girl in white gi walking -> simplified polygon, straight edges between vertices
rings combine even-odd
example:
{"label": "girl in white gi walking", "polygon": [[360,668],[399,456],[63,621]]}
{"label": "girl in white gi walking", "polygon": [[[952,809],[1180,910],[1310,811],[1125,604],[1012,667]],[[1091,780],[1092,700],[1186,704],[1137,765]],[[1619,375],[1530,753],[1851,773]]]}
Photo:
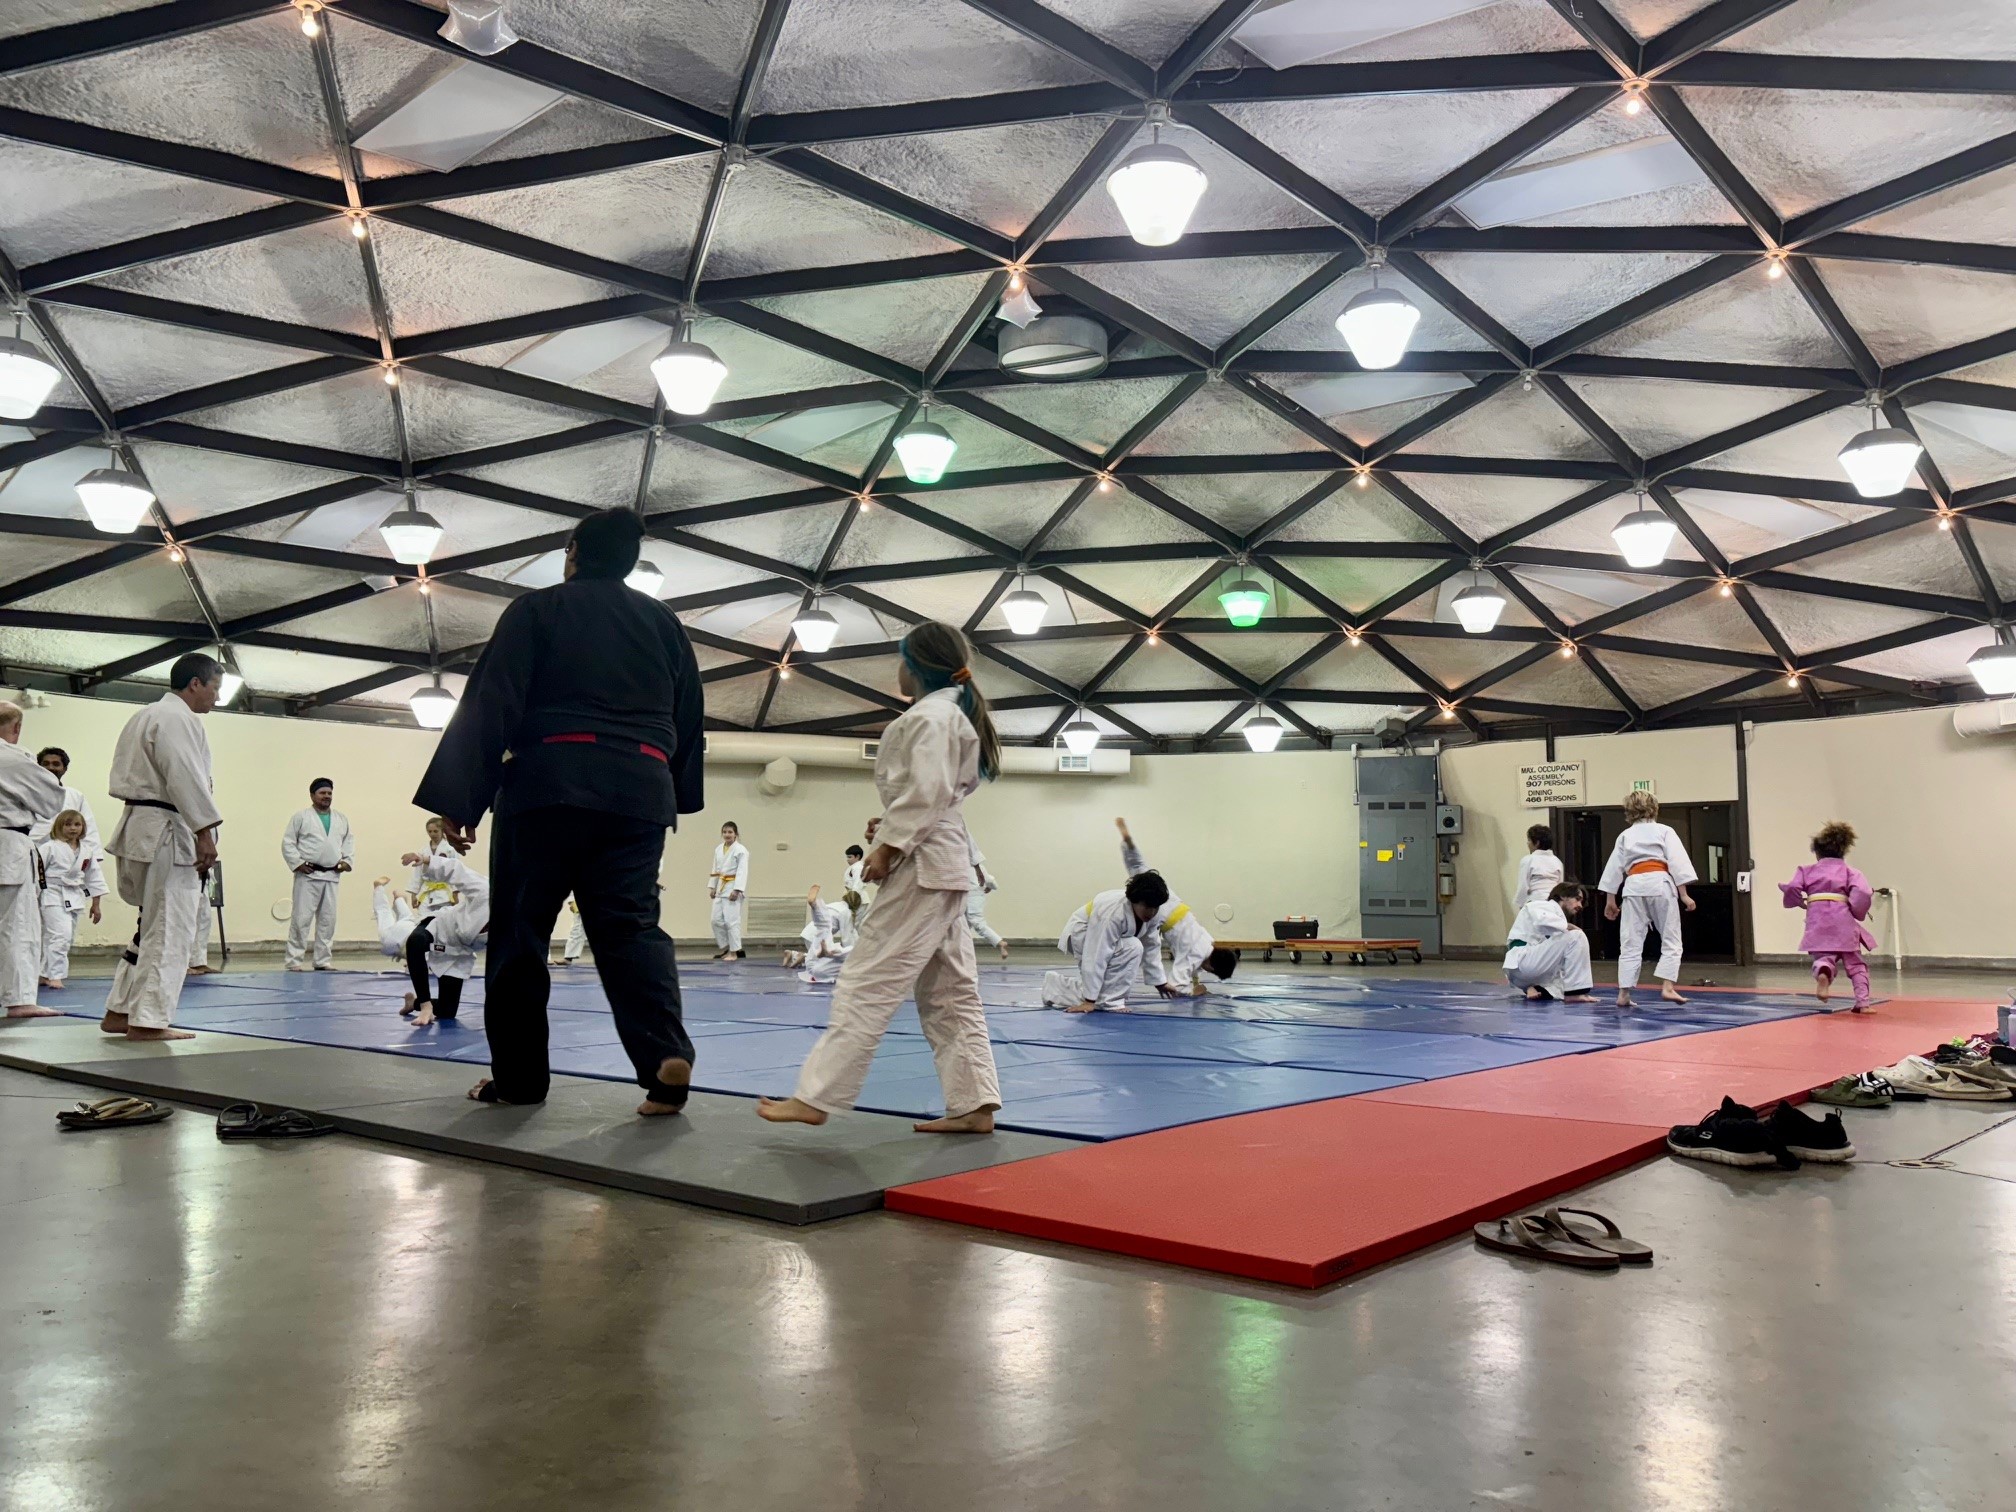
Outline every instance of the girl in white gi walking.
{"label": "girl in white gi walking", "polygon": [[103,896],[109,888],[88,837],[84,815],[67,808],[51,822],[49,838],[35,848],[44,880],[41,901],[42,932],[41,986],[57,990],[66,985],[71,944],[79,917],[87,912],[93,924],[101,922]]}
{"label": "girl in white gi walking", "polygon": [[913,1125],[920,1132],[991,1132],[1001,1095],[980,997],[972,935],[965,918],[965,898],[979,876],[976,856],[961,813],[964,799],[999,770],[1000,748],[984,696],[972,680],[965,637],[951,626],[932,622],[916,626],[902,642],[899,687],[914,703],[882,735],[874,779],[885,810],[862,879],[882,886],[835,987],[829,1028],[809,1053],[792,1098],[759,1101],[758,1114],[771,1121],[823,1124],[831,1113],[851,1108],[859,1094],[876,1048],[896,1009],[913,992],[941,1081],[947,1116]]}
{"label": "girl in white gi walking", "polygon": [[732,821],[721,826],[721,842],[713,854],[709,883],[709,896],[712,901],[711,926],[717,949],[714,960],[747,958],[742,946],[742,905],[748,886],[749,852],[739,841],[739,827]]}
{"label": "girl in white gi walking", "polygon": [[1627,826],[1614,847],[1597,888],[1605,895],[1605,918],[1616,921],[1621,917],[1617,1007],[1629,1007],[1640,976],[1647,928],[1658,931],[1661,949],[1654,975],[1662,982],[1661,999],[1676,1004],[1687,1002],[1676,987],[1682,959],[1681,913],[1696,908],[1687,888],[1698,876],[1676,831],[1657,821],[1658,802],[1650,792],[1632,791],[1624,801]]}

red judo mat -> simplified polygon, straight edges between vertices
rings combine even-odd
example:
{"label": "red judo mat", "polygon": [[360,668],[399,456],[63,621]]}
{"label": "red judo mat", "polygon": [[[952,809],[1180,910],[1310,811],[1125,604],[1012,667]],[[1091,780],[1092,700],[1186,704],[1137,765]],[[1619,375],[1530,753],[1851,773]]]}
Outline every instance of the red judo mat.
{"label": "red judo mat", "polygon": [[1174,1128],[887,1191],[888,1209],[1268,1281],[1314,1288],[1461,1233],[1474,1223],[1571,1190],[1661,1151],[1667,1127],[1699,1118],[1726,1094],[1757,1105],[1801,1096],[1814,1085],[1926,1050],[1943,1038],[1993,1029],[1993,1007],[1983,1003],[1898,999],[1871,1013],[1785,1020],[1570,1056]]}

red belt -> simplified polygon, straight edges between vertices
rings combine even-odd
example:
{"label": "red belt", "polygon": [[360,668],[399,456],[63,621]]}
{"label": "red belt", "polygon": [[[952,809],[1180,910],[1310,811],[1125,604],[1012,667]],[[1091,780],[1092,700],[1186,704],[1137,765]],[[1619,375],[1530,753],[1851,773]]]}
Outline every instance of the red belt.
{"label": "red belt", "polygon": [[[593,733],[553,734],[543,738],[541,744],[556,744],[575,743],[598,744],[603,743],[600,737]],[[639,752],[669,766],[669,759],[664,751],[654,746],[640,742],[635,746]],[[610,742],[620,748],[629,742]]]}

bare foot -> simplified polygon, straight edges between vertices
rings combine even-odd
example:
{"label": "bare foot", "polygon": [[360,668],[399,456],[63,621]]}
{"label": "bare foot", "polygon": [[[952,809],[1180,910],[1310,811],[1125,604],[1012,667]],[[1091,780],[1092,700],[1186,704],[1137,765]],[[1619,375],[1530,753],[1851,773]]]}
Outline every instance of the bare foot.
{"label": "bare foot", "polygon": [[390,875],[377,877],[373,880],[372,885],[375,888],[387,886],[391,880]]}
{"label": "bare foot", "polygon": [[1068,1013],[1081,1014],[1097,1011],[1099,1005],[1094,1001],[1087,1000],[1066,1009]]}
{"label": "bare foot", "polygon": [[429,1002],[424,1002],[417,1005],[410,1021],[414,1027],[424,1027],[437,1022],[433,1004]]}
{"label": "bare foot", "polygon": [[504,1099],[484,1096],[484,1091],[492,1086],[492,1079],[483,1078],[465,1094],[468,1099],[500,1106],[515,1106]]}
{"label": "bare foot", "polygon": [[43,977],[39,979],[39,984],[42,988],[52,990],[60,990],[65,986],[64,981]]}
{"label": "bare foot", "polygon": [[1537,1001],[1542,999],[1547,995],[1536,987],[1529,987],[1524,991],[1524,996],[1527,1001]]}
{"label": "bare foot", "polygon": [[10,1020],[61,1016],[60,1011],[36,1005],[22,1005],[6,1008],[5,1017]]}
{"label": "bare foot", "polygon": [[196,1037],[193,1032],[169,1028],[134,1026],[126,1029],[125,1036],[129,1041],[161,1041],[190,1040]]}
{"label": "bare foot", "polygon": [[1677,1004],[1686,1004],[1689,1000],[1678,991],[1676,984],[1669,982],[1662,985],[1660,996],[1666,1002]]}
{"label": "bare foot", "polygon": [[759,1098],[756,1110],[761,1117],[768,1121],[782,1123],[795,1122],[821,1126],[829,1116],[823,1111],[801,1101],[794,1097],[778,1100]]}
{"label": "bare foot", "polygon": [[1004,939],[997,946],[1000,958],[1004,962],[1008,960],[1010,955],[1010,947],[1008,942]]}
{"label": "bare foot", "polygon": [[1615,1006],[1619,1008],[1631,1008],[1633,1004],[1632,996],[1628,993],[1620,993],[1616,1000]]}
{"label": "bare foot", "polygon": [[795,969],[804,964],[805,956],[803,952],[788,950],[782,953],[781,964],[784,969]]}
{"label": "bare foot", "polygon": [[1832,975],[1831,971],[1823,969],[1815,972],[1815,994],[1818,1001],[1823,1003],[1828,1000],[1832,982]]}
{"label": "bare foot", "polygon": [[399,1012],[402,1017],[410,1018],[416,1012],[416,994],[409,989],[404,995],[404,1000]]}
{"label": "bare foot", "polygon": [[1592,993],[1565,994],[1561,1000],[1565,1004],[1595,1004],[1598,1000]]}
{"label": "bare foot", "polygon": [[946,1117],[917,1123],[912,1126],[915,1132],[941,1133],[990,1132],[994,1130],[995,1105],[988,1105],[964,1115]]}
{"label": "bare foot", "polygon": [[99,1025],[101,1032],[111,1035],[123,1035],[128,1032],[129,1022],[128,1015],[107,1010]]}
{"label": "bare foot", "polygon": [[[662,1087],[684,1087],[690,1084],[692,1069],[691,1063],[683,1058],[671,1057],[662,1061],[657,1073],[657,1079]],[[643,1117],[677,1116],[685,1111],[684,1102],[675,1105],[653,1101],[648,1096],[635,1111]]]}

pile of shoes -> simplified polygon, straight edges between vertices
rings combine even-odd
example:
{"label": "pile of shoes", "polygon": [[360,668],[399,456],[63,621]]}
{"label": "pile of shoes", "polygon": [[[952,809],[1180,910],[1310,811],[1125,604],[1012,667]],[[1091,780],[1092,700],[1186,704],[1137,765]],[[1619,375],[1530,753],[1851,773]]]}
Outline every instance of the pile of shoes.
{"label": "pile of shoes", "polygon": [[1855,1151],[1837,1112],[1817,1119],[1784,1102],[1766,1116],[1725,1096],[1720,1106],[1697,1123],[1671,1128],[1666,1148],[1675,1156],[1740,1167],[1776,1167],[1782,1170],[1797,1170],[1802,1162],[1841,1163],[1853,1160]]}
{"label": "pile of shoes", "polygon": [[1874,1075],[1890,1082],[1896,1095],[1914,1094],[1939,1100],[1975,1102],[1999,1102],[2016,1100],[2016,1051],[1987,1035],[1978,1035],[1941,1044],[1928,1054],[1910,1056],[1890,1067],[1879,1068]]}
{"label": "pile of shoes", "polygon": [[1624,1264],[1651,1265],[1655,1254],[1649,1246],[1623,1235],[1617,1224],[1600,1212],[1554,1206],[1541,1212],[1506,1217],[1473,1225],[1476,1242],[1496,1252],[1585,1270],[1614,1271]]}

